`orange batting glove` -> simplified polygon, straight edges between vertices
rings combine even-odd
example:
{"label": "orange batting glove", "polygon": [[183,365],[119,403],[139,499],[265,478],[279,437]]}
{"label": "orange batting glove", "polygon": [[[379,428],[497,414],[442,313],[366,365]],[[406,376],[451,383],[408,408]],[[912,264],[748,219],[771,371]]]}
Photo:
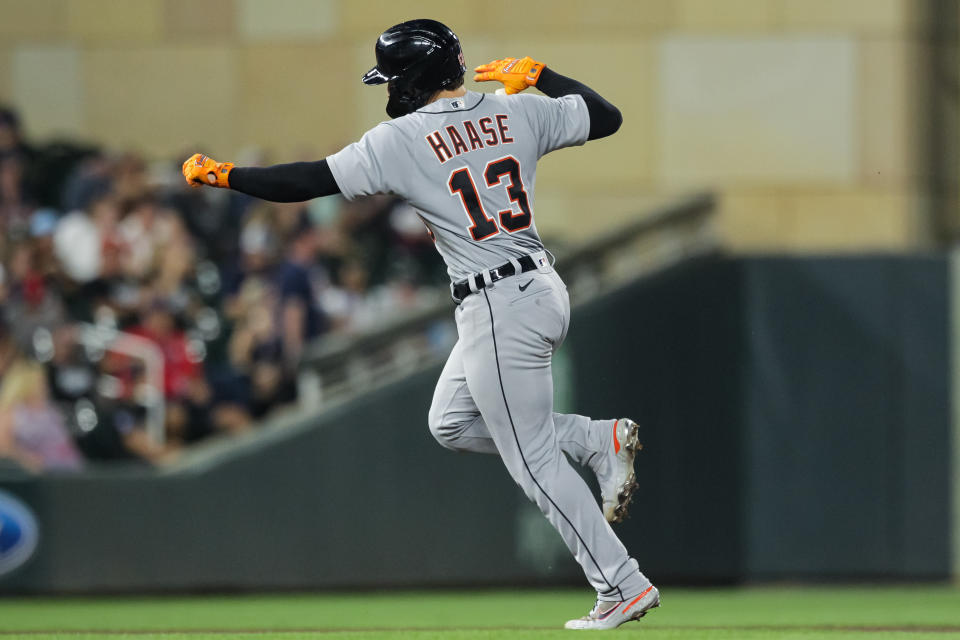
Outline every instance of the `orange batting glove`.
{"label": "orange batting glove", "polygon": [[506,94],[516,94],[531,86],[535,86],[545,65],[529,57],[525,57],[520,59],[510,58],[495,60],[487,64],[476,67],[474,81],[480,82],[491,81],[498,81],[504,84]]}
{"label": "orange batting glove", "polygon": [[198,187],[204,185],[226,188],[230,187],[228,178],[230,172],[234,167],[234,163],[218,163],[213,159],[201,154],[195,154],[182,164],[182,172],[188,184],[193,187]]}

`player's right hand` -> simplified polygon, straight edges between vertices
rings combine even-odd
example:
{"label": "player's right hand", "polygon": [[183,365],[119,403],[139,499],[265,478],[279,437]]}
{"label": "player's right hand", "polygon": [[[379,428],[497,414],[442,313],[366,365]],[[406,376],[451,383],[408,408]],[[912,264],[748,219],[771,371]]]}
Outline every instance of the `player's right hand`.
{"label": "player's right hand", "polygon": [[476,67],[474,81],[480,82],[489,81],[498,81],[503,83],[507,94],[516,94],[531,86],[535,86],[543,69],[546,65],[527,56],[521,59],[509,58],[498,60]]}
{"label": "player's right hand", "polygon": [[206,185],[225,188],[229,188],[229,173],[234,167],[234,163],[218,163],[207,156],[197,153],[182,164],[182,172],[188,184],[193,187]]}

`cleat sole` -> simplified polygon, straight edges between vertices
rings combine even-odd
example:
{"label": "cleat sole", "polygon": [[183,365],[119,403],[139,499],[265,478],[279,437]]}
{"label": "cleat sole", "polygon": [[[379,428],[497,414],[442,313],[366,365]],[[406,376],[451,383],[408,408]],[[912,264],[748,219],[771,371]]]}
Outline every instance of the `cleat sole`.
{"label": "cleat sole", "polygon": [[618,493],[618,503],[614,510],[610,523],[619,523],[626,519],[629,505],[637,488],[639,488],[639,484],[635,481],[635,477],[632,473]]}
{"label": "cleat sole", "polygon": [[653,605],[647,609],[641,612],[634,620],[638,620],[646,615],[653,609],[657,608],[661,605],[658,601],[657,603]]}
{"label": "cleat sole", "polygon": [[[628,516],[628,508],[635,492],[640,487],[636,480],[635,471],[631,471],[625,482],[619,487],[617,498],[617,505],[614,510],[609,522],[613,524],[623,522]],[[630,454],[630,464],[632,470],[634,464],[633,458],[642,448],[642,443],[639,442],[639,427],[637,423],[632,422],[629,434],[624,445],[625,450]]]}

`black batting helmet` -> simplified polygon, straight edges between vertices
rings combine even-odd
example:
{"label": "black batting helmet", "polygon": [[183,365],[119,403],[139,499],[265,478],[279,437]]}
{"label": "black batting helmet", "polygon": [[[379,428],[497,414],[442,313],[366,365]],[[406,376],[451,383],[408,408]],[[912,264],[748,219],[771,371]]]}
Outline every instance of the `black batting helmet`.
{"label": "black batting helmet", "polygon": [[423,106],[434,93],[458,82],[463,76],[466,69],[459,40],[452,30],[440,22],[429,19],[417,19],[404,22],[389,28],[380,35],[375,46],[376,65],[361,78],[365,84],[379,84],[388,83],[389,93],[387,112],[391,118],[402,116]]}

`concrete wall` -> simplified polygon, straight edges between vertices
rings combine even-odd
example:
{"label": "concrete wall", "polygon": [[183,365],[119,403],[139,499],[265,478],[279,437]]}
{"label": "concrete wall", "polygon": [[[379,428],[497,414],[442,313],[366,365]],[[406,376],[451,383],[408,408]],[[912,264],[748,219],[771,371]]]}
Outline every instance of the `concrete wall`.
{"label": "concrete wall", "polygon": [[372,65],[373,41],[382,29],[406,18],[429,16],[445,21],[461,34],[469,67],[496,57],[531,55],[592,85],[623,109],[626,124],[615,138],[545,159],[538,190],[541,231],[575,237],[635,214],[649,203],[693,186],[714,186],[722,193],[721,232],[733,248],[788,250],[904,249],[928,241],[927,203],[917,150],[921,136],[923,61],[931,40],[920,27],[922,1],[909,0],[527,0],[520,5],[504,0],[216,0],[0,0],[0,101],[12,101],[24,111],[29,132],[40,139],[62,133],[166,158],[199,148],[226,160],[251,144],[272,150],[274,160],[321,156],[354,139],[384,116],[385,90],[361,86],[358,76]]}

